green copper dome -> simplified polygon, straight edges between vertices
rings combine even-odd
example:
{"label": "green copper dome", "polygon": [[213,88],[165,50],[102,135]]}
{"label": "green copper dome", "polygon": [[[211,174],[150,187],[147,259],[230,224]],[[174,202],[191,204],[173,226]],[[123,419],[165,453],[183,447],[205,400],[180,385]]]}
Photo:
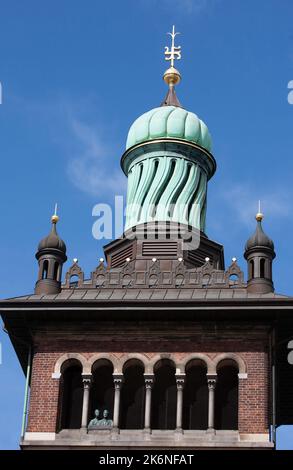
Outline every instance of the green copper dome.
{"label": "green copper dome", "polygon": [[145,113],[135,120],[129,131],[126,145],[126,149],[145,141],[162,138],[175,138],[193,142],[198,144],[209,151],[211,150],[211,137],[207,127],[203,121],[198,118],[198,116],[193,113],[176,106],[162,106],[153,109]]}

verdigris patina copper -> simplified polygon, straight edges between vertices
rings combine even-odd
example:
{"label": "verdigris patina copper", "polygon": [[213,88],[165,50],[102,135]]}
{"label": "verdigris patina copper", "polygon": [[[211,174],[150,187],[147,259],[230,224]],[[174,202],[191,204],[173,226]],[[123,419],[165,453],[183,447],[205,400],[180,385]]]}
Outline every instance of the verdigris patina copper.
{"label": "verdigris patina copper", "polygon": [[95,411],[95,418],[90,421],[88,425],[88,429],[105,428],[109,428],[113,426],[113,421],[110,419],[108,419],[109,413],[109,412],[106,408],[103,412],[103,417],[102,419],[98,419],[100,412],[97,408]]}
{"label": "verdigris patina copper", "polygon": [[102,420],[100,420],[98,419],[100,412],[97,408],[95,411],[95,418],[90,421],[88,425],[88,428],[91,428],[99,426],[98,422]]}
{"label": "verdigris patina copper", "polygon": [[112,427],[113,423],[114,422],[110,419],[108,419],[109,413],[109,412],[106,408],[103,413],[103,419],[99,420],[99,427]]}

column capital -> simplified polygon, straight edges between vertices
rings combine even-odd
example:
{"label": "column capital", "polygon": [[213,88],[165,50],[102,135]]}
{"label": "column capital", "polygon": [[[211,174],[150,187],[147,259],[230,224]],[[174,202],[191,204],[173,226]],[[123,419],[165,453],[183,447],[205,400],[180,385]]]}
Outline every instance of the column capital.
{"label": "column capital", "polygon": [[92,374],[82,374],[82,379],[84,387],[90,386],[92,382]]}
{"label": "column capital", "polygon": [[184,386],[186,374],[177,374],[175,375],[177,390],[182,390]]}
{"label": "column capital", "polygon": [[144,374],[145,386],[146,389],[151,389],[153,387],[154,381],[154,374]]}
{"label": "column capital", "polygon": [[216,375],[207,375],[207,379],[208,387],[209,390],[215,390],[216,385],[217,377]]}
{"label": "column capital", "polygon": [[113,379],[115,390],[120,390],[121,387],[123,382],[124,378],[123,374],[113,374]]}

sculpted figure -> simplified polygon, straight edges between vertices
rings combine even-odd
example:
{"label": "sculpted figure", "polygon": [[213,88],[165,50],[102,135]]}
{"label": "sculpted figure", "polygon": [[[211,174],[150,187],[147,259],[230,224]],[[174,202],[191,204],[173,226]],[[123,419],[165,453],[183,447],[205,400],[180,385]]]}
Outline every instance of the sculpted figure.
{"label": "sculpted figure", "polygon": [[109,413],[109,412],[106,408],[103,413],[103,419],[99,420],[99,426],[102,427],[111,427],[113,425],[113,421],[110,419],[108,419]]}
{"label": "sculpted figure", "polygon": [[95,418],[90,421],[88,425],[88,428],[95,427],[99,426],[99,423],[103,420],[100,420],[98,419],[100,412],[97,408],[95,411]]}

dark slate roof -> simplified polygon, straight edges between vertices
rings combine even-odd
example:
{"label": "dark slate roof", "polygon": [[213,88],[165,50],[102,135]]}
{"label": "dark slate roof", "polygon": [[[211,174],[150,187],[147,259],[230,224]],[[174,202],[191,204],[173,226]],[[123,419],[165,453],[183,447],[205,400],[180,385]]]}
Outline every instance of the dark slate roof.
{"label": "dark slate roof", "polygon": [[66,253],[66,247],[65,243],[59,236],[56,229],[56,223],[52,223],[52,227],[50,232],[48,236],[47,236],[41,240],[38,246],[38,251],[41,251],[47,249],[56,249],[62,251],[60,252]]}
{"label": "dark slate roof", "polygon": [[293,297],[291,297],[276,293],[258,294],[252,293],[248,293],[246,289],[236,289],[230,288],[219,289],[213,288],[189,289],[179,288],[153,289],[121,288],[87,289],[74,288],[70,289],[63,289],[59,294],[39,295],[35,294],[7,299],[5,302],[32,302],[36,301],[49,302],[59,302],[80,300],[87,301],[111,301],[146,300],[151,301],[188,300],[197,300],[246,299],[293,299]]}
{"label": "dark slate roof", "polygon": [[274,251],[274,244],[272,240],[264,233],[260,219],[259,221],[258,219],[256,229],[254,233],[248,240],[246,243],[245,250],[249,250],[253,248],[262,247],[268,248],[273,251]]}

